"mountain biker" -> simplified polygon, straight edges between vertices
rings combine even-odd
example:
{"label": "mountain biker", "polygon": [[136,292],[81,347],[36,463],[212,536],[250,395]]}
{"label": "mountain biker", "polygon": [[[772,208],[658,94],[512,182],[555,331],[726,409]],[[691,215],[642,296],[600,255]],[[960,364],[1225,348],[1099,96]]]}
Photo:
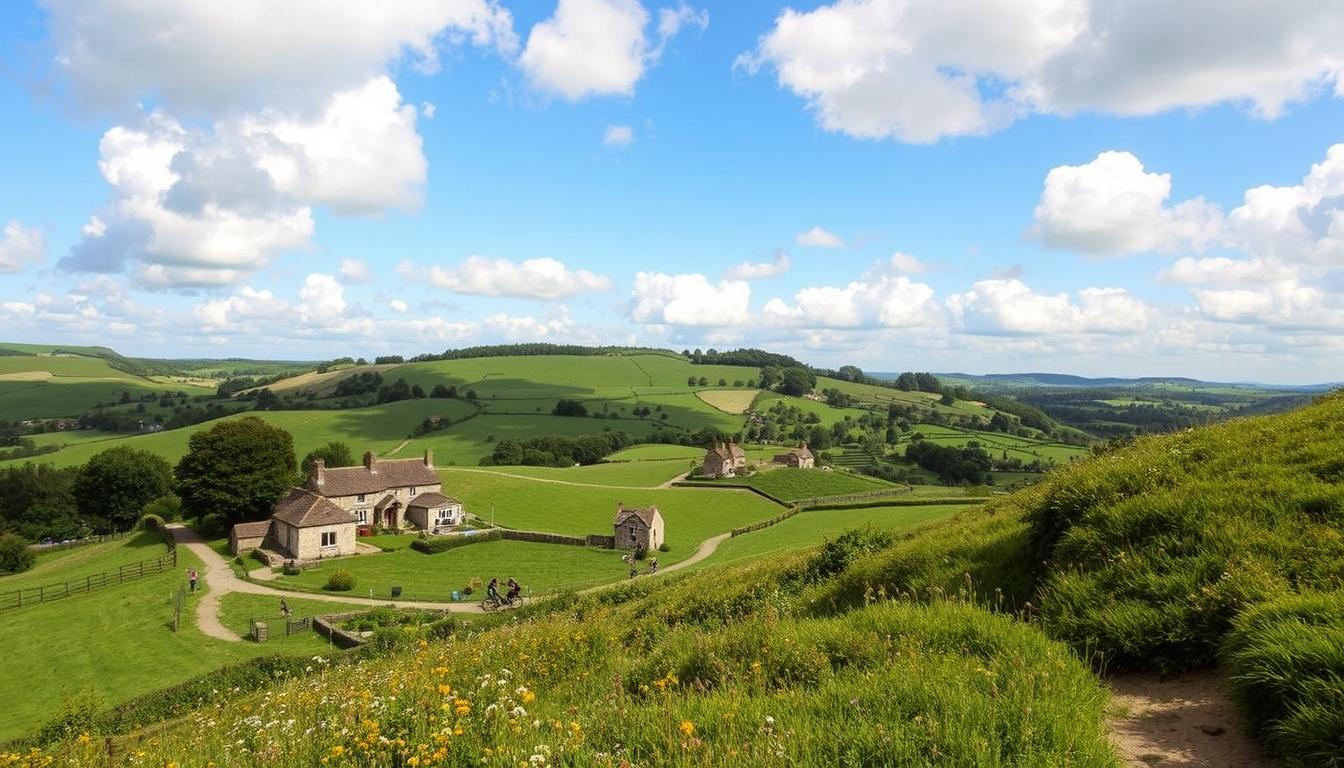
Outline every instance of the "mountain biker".
{"label": "mountain biker", "polygon": [[487,596],[497,602],[503,602],[498,591],[498,578],[492,578],[487,587]]}
{"label": "mountain biker", "polygon": [[521,586],[513,577],[510,577],[507,582],[508,590],[506,600],[511,602],[520,596]]}

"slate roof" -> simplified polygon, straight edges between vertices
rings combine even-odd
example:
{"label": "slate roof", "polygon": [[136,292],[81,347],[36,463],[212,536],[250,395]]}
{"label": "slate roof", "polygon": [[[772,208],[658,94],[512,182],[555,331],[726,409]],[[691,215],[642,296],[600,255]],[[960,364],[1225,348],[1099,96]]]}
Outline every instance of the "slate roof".
{"label": "slate roof", "polygon": [[428,492],[419,494],[408,504],[408,508],[422,508],[426,509],[443,506],[462,503],[453,497],[449,497],[437,492]]}
{"label": "slate roof", "polygon": [[330,497],[377,493],[394,488],[435,485],[441,481],[433,467],[420,458],[394,460],[378,459],[372,461],[372,467],[361,465],[351,467],[325,468],[322,473],[323,481],[321,486],[308,485],[308,489],[323,496]]}
{"label": "slate roof", "polygon": [[632,516],[638,517],[647,527],[652,528],[654,524],[655,519],[660,518],[661,514],[656,506],[651,506],[643,508],[626,508],[622,507],[618,508],[614,518],[613,525],[619,525]]}
{"label": "slate roof", "polygon": [[277,504],[272,518],[298,528],[302,528],[336,524],[356,523],[354,516],[326,498],[301,488],[293,488],[285,498]]}
{"label": "slate roof", "polygon": [[745,453],[741,447],[735,443],[730,442],[728,443],[716,443],[712,448],[708,449],[706,459],[712,456],[726,461],[745,460]]}
{"label": "slate roof", "polygon": [[268,520],[235,524],[233,531],[235,537],[240,539],[247,538],[263,538],[268,534],[271,527],[271,520]]}

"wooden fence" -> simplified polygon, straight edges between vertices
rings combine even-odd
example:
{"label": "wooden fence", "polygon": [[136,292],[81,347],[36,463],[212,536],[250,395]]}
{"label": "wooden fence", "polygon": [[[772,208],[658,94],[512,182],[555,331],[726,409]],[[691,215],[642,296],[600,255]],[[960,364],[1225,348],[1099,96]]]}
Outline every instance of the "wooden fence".
{"label": "wooden fence", "polygon": [[63,582],[0,593],[0,612],[21,608],[117,585],[174,569],[177,564],[177,553],[175,547],[170,546],[167,552],[155,558],[120,566],[115,569]]}

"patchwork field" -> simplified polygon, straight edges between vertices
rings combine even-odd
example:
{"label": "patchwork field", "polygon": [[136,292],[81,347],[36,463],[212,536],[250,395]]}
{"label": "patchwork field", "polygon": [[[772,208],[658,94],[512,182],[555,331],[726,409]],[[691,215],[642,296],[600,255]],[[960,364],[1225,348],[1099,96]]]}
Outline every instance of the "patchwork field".
{"label": "patchwork field", "polygon": [[723,483],[749,486],[782,500],[787,501],[826,496],[863,493],[893,488],[892,484],[878,479],[836,470],[812,469],[798,469],[783,467],[759,472],[748,477],[730,479],[725,481],[705,481],[709,485]]}
{"label": "patchwork field", "polygon": [[724,390],[700,390],[695,393],[697,397],[717,409],[729,414],[741,415],[749,409],[756,398],[762,391],[758,389],[726,389]]}
{"label": "patchwork field", "polygon": [[515,466],[481,467],[481,471],[573,484],[641,488],[654,488],[687,472],[693,459],[666,459],[656,461],[618,462],[566,468]]}
{"label": "patchwork field", "polygon": [[649,461],[656,461],[672,459],[702,459],[706,451],[700,447],[663,444],[643,444],[629,447],[621,450],[607,457],[607,461],[616,462]]}
{"label": "patchwork field", "polygon": [[992,456],[1006,456],[1019,458],[1026,462],[1037,460],[1052,460],[1063,463],[1089,452],[1087,448],[1052,442],[1036,440],[998,433],[975,431],[929,424],[917,424],[912,426],[912,433],[921,433],[926,440],[941,445],[963,445],[972,440],[977,441]]}

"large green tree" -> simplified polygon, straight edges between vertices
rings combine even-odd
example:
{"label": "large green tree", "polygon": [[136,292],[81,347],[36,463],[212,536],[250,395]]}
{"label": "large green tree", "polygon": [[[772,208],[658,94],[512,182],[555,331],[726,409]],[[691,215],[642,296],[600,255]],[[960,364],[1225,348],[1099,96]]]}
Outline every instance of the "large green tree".
{"label": "large green tree", "polygon": [[18,573],[27,570],[33,566],[36,558],[34,552],[28,548],[28,542],[16,534],[6,534],[0,535],[0,574]]}
{"label": "large green tree", "polygon": [[147,451],[120,446],[96,453],[81,469],[74,483],[73,492],[80,515],[97,530],[129,530],[141,515],[142,508],[151,501],[172,492],[174,483],[172,467],[165,459]]}
{"label": "large green tree", "polygon": [[783,370],[779,390],[783,394],[794,396],[801,396],[812,391],[816,382],[815,374],[803,367],[790,367]]}
{"label": "large green tree", "polygon": [[257,417],[250,416],[223,422],[191,436],[187,454],[181,459],[175,471],[184,512],[198,518],[211,514],[219,515],[226,523],[264,519],[292,482],[297,472],[292,436],[285,430],[271,425]]}

